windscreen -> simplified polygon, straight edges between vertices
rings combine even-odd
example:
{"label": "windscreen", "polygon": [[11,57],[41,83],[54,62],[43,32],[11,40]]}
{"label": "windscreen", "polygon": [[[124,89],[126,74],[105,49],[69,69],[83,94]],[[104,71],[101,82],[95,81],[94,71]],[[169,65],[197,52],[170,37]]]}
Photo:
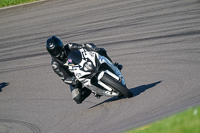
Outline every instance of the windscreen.
{"label": "windscreen", "polygon": [[77,64],[79,64],[82,60],[82,56],[79,50],[75,50],[75,51],[70,52],[68,56],[68,58],[72,60],[72,63],[76,65]]}

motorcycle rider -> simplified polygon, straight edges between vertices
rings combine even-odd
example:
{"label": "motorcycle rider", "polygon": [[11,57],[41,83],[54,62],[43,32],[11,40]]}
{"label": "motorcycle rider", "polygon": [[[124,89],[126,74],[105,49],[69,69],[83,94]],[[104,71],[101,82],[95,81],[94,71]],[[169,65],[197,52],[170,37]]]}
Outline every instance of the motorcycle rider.
{"label": "motorcycle rider", "polygon": [[[93,51],[97,52],[101,55],[106,57],[107,58],[112,62],[112,60],[108,57],[107,52],[104,48],[100,48],[96,47],[93,43],[80,44],[74,43],[69,43],[65,45],[64,46],[62,42],[58,37],[54,36],[51,36],[53,37],[48,38],[46,42],[46,48],[52,58],[51,64],[54,71],[63,81],[65,83],[71,86],[70,87],[70,88],[72,95],[73,100],[78,104],[82,103],[91,93],[91,90],[87,89],[86,87],[82,88],[81,84],[76,78],[73,73],[71,73],[68,69],[68,67],[63,64],[65,64],[69,62],[68,55],[70,52],[79,49],[84,48],[88,50],[89,51]],[[123,67],[123,66],[117,63],[114,64],[121,70]]]}

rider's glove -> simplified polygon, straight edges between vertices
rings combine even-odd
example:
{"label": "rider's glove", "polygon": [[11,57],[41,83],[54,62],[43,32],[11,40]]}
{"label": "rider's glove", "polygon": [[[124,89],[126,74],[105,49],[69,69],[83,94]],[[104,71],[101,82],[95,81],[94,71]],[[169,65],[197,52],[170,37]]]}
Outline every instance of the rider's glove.
{"label": "rider's glove", "polygon": [[74,78],[76,77],[74,75],[72,78],[72,84],[74,87],[78,87],[79,83],[78,79]]}
{"label": "rider's glove", "polygon": [[93,43],[86,43],[88,44],[83,44],[83,47],[89,51],[94,51],[100,53],[106,53],[107,52],[104,48],[100,48],[96,47]]}
{"label": "rider's glove", "polygon": [[83,44],[83,47],[88,51],[96,51],[98,48],[92,43],[86,43],[88,44]]}

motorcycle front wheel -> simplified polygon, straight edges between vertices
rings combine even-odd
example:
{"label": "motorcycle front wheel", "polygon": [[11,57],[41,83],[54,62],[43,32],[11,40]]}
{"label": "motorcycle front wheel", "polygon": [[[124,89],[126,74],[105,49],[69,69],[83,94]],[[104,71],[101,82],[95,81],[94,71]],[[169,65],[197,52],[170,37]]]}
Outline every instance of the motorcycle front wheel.
{"label": "motorcycle front wheel", "polygon": [[123,85],[117,80],[113,78],[113,77],[106,73],[104,73],[104,75],[101,79],[102,82],[111,87],[117,91],[124,96],[128,98],[134,97],[133,96],[133,95],[127,87]]}

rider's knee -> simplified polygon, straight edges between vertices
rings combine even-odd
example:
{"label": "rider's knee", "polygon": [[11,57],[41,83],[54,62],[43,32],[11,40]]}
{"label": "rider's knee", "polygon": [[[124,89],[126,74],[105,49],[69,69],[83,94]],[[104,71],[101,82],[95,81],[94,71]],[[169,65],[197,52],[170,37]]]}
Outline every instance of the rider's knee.
{"label": "rider's knee", "polygon": [[72,91],[72,97],[74,101],[78,104],[82,103],[82,100],[81,95],[78,88],[74,89]]}

